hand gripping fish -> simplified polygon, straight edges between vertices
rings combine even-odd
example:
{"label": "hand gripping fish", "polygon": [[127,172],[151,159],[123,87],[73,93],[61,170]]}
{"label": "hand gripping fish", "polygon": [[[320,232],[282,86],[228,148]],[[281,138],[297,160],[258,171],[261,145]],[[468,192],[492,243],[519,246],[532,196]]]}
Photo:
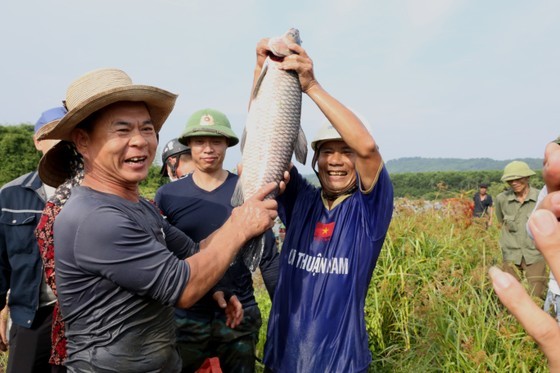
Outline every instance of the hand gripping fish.
{"label": "hand gripping fish", "polygon": [[[279,70],[277,66],[282,59],[293,53],[288,49],[287,44],[294,43],[301,44],[301,40],[297,29],[292,28],[280,37],[270,39],[268,45],[273,54],[266,58],[260,75],[253,90],[247,120],[241,141],[242,163],[243,169],[232,198],[232,206],[238,206],[255,194],[258,189],[270,182],[280,182],[283,178],[284,171],[288,170],[293,152],[299,163],[305,164],[307,153],[307,141],[300,125],[302,93],[298,76],[296,72]],[[258,267],[263,253],[265,239],[262,235],[249,240],[239,253],[248,268],[253,271]],[[275,193],[266,198],[276,198]]]}

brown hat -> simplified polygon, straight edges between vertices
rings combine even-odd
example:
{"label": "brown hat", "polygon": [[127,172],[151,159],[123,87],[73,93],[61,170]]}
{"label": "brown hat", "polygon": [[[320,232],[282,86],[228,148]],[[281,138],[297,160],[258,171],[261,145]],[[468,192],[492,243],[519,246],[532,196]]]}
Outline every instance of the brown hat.
{"label": "brown hat", "polygon": [[73,176],[81,169],[83,169],[83,163],[81,155],[76,150],[74,143],[62,140],[48,150],[42,157],[39,163],[38,170],[39,176],[43,183],[56,188]]}
{"label": "brown hat", "polygon": [[139,85],[132,84],[130,77],[122,70],[106,68],[92,71],[84,75],[71,83],[67,91],[65,104],[68,112],[60,122],[54,126],[45,126],[38,132],[38,139],[61,139],[71,141],[71,134],[74,128],[84,120],[97,111],[114,103],[121,101],[145,102],[157,133],[174,107],[177,95],[153,86]]}

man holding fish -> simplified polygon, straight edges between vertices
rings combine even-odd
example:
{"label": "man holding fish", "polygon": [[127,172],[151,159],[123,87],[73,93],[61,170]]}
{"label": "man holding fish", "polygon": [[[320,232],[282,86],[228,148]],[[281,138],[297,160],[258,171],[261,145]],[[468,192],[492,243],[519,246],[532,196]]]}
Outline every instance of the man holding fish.
{"label": "man holding fish", "polygon": [[[291,54],[278,61],[277,69],[297,72],[301,89],[319,108],[328,120],[311,144],[314,151],[313,166],[322,187],[317,188],[306,181],[293,166],[290,171],[290,181],[284,193],[278,197],[279,215],[286,226],[286,235],[281,255],[279,278],[270,314],[264,360],[267,369],[277,372],[366,372],[371,361],[364,318],[364,303],[369,283],[391,219],[393,207],[393,188],[376,142],[360,118],[326,91],[315,78],[312,60],[298,43],[289,43]],[[255,86],[260,84],[262,68],[272,51],[267,38],[257,44],[257,62],[255,70]]]}

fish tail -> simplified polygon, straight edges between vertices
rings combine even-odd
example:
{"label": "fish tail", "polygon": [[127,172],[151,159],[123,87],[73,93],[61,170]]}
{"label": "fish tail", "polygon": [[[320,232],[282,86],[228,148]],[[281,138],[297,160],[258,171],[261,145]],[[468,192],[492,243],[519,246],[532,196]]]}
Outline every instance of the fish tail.
{"label": "fish tail", "polygon": [[237,182],[236,186],[231,199],[231,206],[236,207],[241,205],[245,202],[244,201],[243,189],[241,179],[240,177]]}
{"label": "fish tail", "polygon": [[264,249],[265,243],[265,235],[263,234],[253,238],[246,242],[246,244],[241,249],[238,255],[241,257],[244,263],[251,272],[254,272],[259,265],[261,260]]}

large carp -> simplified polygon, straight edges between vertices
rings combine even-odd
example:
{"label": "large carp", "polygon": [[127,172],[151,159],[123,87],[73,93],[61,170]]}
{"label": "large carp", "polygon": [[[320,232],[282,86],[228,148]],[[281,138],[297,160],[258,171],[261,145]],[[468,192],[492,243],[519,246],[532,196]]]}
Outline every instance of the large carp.
{"label": "large carp", "polygon": [[[285,71],[278,69],[278,64],[285,57],[293,53],[286,47],[290,43],[301,44],[301,40],[297,29],[292,28],[280,37],[270,39],[268,44],[272,53],[265,61],[252,93],[248,116],[241,141],[242,163],[243,168],[234,193],[232,197],[232,205],[236,207],[255,194],[259,188],[270,182],[280,182],[283,178],[284,171],[288,169],[294,151],[297,161],[305,165],[307,154],[307,142],[300,125],[301,113],[302,92],[298,76],[295,71]],[[249,240],[239,254],[249,269],[253,272],[259,264],[264,247],[264,235]],[[275,193],[266,198],[272,198],[277,197]]]}

